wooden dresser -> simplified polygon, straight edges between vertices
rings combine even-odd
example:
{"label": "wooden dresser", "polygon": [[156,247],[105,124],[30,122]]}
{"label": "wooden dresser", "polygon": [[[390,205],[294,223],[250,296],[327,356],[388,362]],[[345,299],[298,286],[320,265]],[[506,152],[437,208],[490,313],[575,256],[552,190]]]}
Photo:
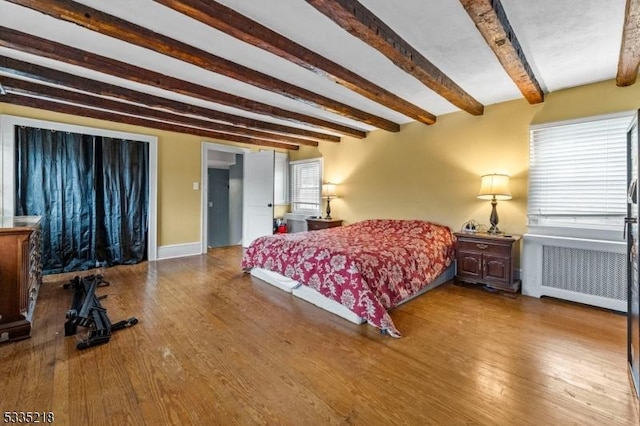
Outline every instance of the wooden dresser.
{"label": "wooden dresser", "polygon": [[17,217],[0,217],[0,342],[23,339],[30,337],[33,313],[42,277],[40,217]]}

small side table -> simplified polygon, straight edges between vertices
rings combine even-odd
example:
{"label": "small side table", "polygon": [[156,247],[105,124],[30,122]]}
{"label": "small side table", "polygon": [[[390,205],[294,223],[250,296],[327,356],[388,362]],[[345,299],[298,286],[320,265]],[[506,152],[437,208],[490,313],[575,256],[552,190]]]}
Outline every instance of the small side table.
{"label": "small side table", "polygon": [[337,227],[342,226],[343,220],[335,219],[329,219],[312,218],[306,219],[308,231],[312,231],[325,229]]}
{"label": "small side table", "polygon": [[521,237],[517,235],[496,235],[484,233],[474,233],[456,232],[456,253],[457,265],[456,280],[469,283],[483,284],[492,288],[512,293],[519,292],[521,281],[514,279],[515,259],[517,251],[517,244]]}

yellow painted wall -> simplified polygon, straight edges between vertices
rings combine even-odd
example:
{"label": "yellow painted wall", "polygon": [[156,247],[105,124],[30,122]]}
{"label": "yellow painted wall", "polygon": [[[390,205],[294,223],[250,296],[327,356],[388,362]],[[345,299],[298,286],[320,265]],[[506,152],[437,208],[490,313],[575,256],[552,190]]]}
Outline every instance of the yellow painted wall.
{"label": "yellow painted wall", "polygon": [[527,185],[528,175],[528,130],[530,125],[635,109],[640,107],[640,84],[625,88],[617,88],[613,80],[549,94],[543,104],[529,105],[524,99],[486,106],[484,115],[477,117],[461,112],[439,116],[435,125],[429,126],[415,122],[404,125],[400,132],[373,131],[366,139],[343,138],[340,144],[323,143],[317,148],[303,147],[299,152],[290,154],[292,160],[319,157],[324,158],[324,180],[339,183],[342,197],[331,202],[332,216],[344,219],[347,224],[367,218],[412,218],[425,219],[447,225],[457,231],[466,220],[473,219],[487,225],[490,212],[490,202],[477,199],[481,175],[494,172],[510,174],[513,200],[498,202],[500,228],[507,232],[520,234],[526,232]]}
{"label": "yellow painted wall", "polygon": [[[156,136],[158,140],[158,242],[159,246],[196,242],[200,241],[201,192],[192,189],[192,183],[201,181],[201,145],[204,139],[201,137],[93,119],[0,103],[0,114],[10,115],[104,129]],[[222,141],[210,140],[217,143],[226,144]]]}
{"label": "yellow painted wall", "polygon": [[556,121],[566,120],[631,110],[636,110],[640,108],[640,83],[627,87],[616,87],[614,79],[585,86],[565,90],[552,93],[547,96],[543,107],[536,115],[532,124],[537,124]]}
{"label": "yellow painted wall", "polygon": [[[350,223],[367,218],[421,218],[445,224],[457,231],[465,220],[473,218],[487,225],[490,212],[490,202],[476,199],[481,174],[497,172],[510,174],[513,200],[499,202],[500,228],[511,233],[526,232],[526,203],[528,160],[528,125],[640,108],[640,84],[625,88],[617,88],[613,80],[549,94],[544,104],[532,106],[521,100],[487,106],[483,116],[477,117],[461,112],[440,116],[436,124],[429,126],[414,122],[402,126],[401,132],[374,131],[364,140],[345,137],[340,144],[322,142],[318,148],[302,147],[299,152],[290,151],[291,160],[323,156],[325,180],[340,183],[341,198],[332,201],[332,215]],[[55,113],[0,103],[0,113],[85,126],[158,136],[158,229],[159,246],[195,242],[200,240],[200,191],[192,190],[192,182],[200,180],[200,154],[202,137],[194,136]]]}

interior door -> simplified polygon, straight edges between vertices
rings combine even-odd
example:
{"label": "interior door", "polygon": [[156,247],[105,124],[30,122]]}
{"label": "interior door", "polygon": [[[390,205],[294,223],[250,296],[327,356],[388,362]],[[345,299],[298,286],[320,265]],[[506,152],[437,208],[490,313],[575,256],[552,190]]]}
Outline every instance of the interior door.
{"label": "interior door", "polygon": [[243,246],[248,247],[252,241],[261,236],[272,234],[273,230],[274,177],[274,164],[275,158],[274,151],[261,151],[244,154],[244,176],[245,186],[243,204]]}
{"label": "interior door", "polygon": [[230,236],[230,222],[229,217],[230,213],[229,204],[229,170],[225,169],[208,168],[208,247],[223,247],[231,245]]}
{"label": "interior door", "polygon": [[632,378],[634,382],[636,392],[640,397],[640,293],[639,289],[640,275],[638,260],[639,245],[638,240],[638,216],[639,211],[638,196],[638,163],[639,159],[638,130],[638,117],[636,116],[627,134],[628,148],[628,208],[626,221],[627,227],[627,242],[629,263],[627,275],[628,293],[628,360]]}

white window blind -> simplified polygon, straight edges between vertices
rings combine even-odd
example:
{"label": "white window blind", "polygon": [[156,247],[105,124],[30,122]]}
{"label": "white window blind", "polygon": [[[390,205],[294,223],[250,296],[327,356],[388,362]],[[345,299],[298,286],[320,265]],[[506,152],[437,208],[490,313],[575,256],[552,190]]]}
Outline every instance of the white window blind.
{"label": "white window blind", "polygon": [[322,172],[322,163],[321,159],[315,159],[313,160],[304,160],[291,162],[290,174],[291,184],[291,208],[293,213],[303,213],[317,216],[320,212]]}
{"label": "white window blind", "polygon": [[581,227],[589,229],[619,229],[626,214],[627,152],[626,131],[631,121],[631,115],[597,118],[590,121],[533,127],[530,131],[530,160],[528,206],[529,225],[572,227]]}

